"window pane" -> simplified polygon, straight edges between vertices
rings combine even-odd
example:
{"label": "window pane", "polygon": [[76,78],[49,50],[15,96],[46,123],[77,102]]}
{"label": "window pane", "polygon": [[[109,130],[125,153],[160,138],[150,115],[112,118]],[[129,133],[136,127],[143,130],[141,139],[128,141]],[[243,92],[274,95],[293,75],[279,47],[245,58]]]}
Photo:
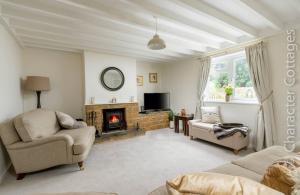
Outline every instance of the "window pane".
{"label": "window pane", "polygon": [[245,52],[239,52],[219,57],[214,58],[213,57],[209,75],[208,83],[205,90],[204,96],[205,100],[219,100],[224,101],[225,97],[224,87],[228,85],[232,86],[234,88],[231,100],[237,100],[256,101],[256,97],[251,80],[249,71],[249,67],[246,60]]}
{"label": "window pane", "polygon": [[237,99],[256,99],[256,98],[249,72],[249,67],[246,61],[246,59],[247,58],[243,57],[242,58],[234,60],[235,75],[234,90],[234,98]]}

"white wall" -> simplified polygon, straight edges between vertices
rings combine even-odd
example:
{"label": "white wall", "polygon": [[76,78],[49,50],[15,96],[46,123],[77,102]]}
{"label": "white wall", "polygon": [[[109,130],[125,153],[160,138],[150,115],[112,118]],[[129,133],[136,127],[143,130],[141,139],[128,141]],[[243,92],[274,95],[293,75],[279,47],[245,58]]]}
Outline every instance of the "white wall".
{"label": "white wall", "polygon": [[[95,97],[95,103],[106,103],[110,102],[113,97],[117,97],[117,102],[129,102],[131,96],[134,96],[136,102],[137,95],[136,72],[136,59],[118,56],[98,53],[86,51],[84,53],[85,77],[85,103],[89,105],[91,97]],[[103,70],[108,67],[116,67],[120,69],[123,73],[125,78],[125,82],[123,87],[116,91],[109,91],[103,87],[100,81],[100,75]]]}
{"label": "white wall", "polygon": [[[84,71],[83,64],[82,55],[77,53],[65,52],[45,49],[31,48],[26,48],[24,51],[24,68],[23,75],[24,79],[28,76],[46,76],[50,78],[50,82],[51,90],[46,92],[42,92],[41,99],[42,108],[43,107],[53,110],[58,110],[67,113],[76,118],[81,118],[83,115],[84,93],[83,78],[84,78],[83,69]],[[24,110],[26,111],[31,110],[36,108],[36,97],[35,92],[28,91],[24,91]]]}
{"label": "white wall", "polygon": [[[152,93],[165,92],[163,91],[162,90],[162,66],[156,64],[146,63],[137,63],[137,75],[139,76],[143,76],[143,80],[144,80],[143,86],[137,86],[137,99],[139,103],[140,107],[144,105],[144,93]],[[157,73],[158,77],[158,82],[156,83],[150,83],[149,80],[149,73]]]}
{"label": "white wall", "polygon": [[[21,87],[22,60],[22,50],[10,34],[6,30],[4,26],[0,22],[0,89],[1,93],[0,98],[0,124],[7,120],[11,119],[23,111]],[[1,142],[0,145],[0,183],[10,163],[7,154]]]}
{"label": "white wall", "polygon": [[[197,100],[197,92],[199,73],[199,65],[197,60],[185,60],[174,63],[163,65],[163,76],[162,74],[163,81],[162,88],[167,91],[168,90],[170,91],[171,103],[171,107],[173,111],[178,113],[182,108],[186,109],[188,113],[195,113],[196,104]],[[255,126],[256,114],[258,110],[258,105],[248,104],[221,103],[205,103],[205,105],[212,106],[219,106],[221,111],[222,118],[224,122],[235,122],[242,123],[249,126],[253,130]]]}

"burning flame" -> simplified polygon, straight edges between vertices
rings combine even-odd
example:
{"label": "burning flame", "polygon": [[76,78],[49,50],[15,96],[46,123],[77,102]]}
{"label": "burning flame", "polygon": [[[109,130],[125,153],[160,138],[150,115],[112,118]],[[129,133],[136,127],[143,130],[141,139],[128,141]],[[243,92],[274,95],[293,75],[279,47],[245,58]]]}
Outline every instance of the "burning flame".
{"label": "burning flame", "polygon": [[109,123],[110,122],[111,123],[115,123],[119,122],[119,117],[117,115],[113,115],[111,116],[110,117]]}

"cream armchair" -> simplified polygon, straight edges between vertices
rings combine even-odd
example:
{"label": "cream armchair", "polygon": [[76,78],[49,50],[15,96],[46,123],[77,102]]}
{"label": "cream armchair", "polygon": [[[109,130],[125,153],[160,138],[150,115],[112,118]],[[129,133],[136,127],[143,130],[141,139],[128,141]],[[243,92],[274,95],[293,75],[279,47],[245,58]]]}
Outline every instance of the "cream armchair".
{"label": "cream armchair", "polygon": [[81,170],[83,170],[83,162],[87,157],[95,139],[95,127],[89,127],[85,124],[85,128],[67,130],[61,129],[56,118],[55,112],[43,109],[37,109],[17,116],[14,120],[3,125],[1,129],[1,138],[7,150],[17,175],[17,179],[22,179],[26,173],[37,171],[64,164],[78,163]]}

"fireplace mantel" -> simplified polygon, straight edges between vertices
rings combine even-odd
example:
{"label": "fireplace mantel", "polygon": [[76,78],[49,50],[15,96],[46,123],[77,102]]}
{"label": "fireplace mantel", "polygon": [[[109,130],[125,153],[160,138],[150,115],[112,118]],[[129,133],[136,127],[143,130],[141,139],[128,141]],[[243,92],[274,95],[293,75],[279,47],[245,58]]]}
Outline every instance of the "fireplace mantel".
{"label": "fireplace mantel", "polygon": [[[108,109],[113,109],[124,108],[125,110],[125,117],[127,126],[126,129],[128,130],[137,128],[137,124],[139,124],[139,127],[145,130],[152,130],[156,129],[167,128],[169,123],[168,113],[170,113],[167,111],[155,112],[147,114],[139,114],[139,106],[137,102],[130,102],[126,103],[115,103],[93,104],[87,104],[85,105],[86,113],[86,122],[90,125],[95,126],[98,131],[102,132],[103,128],[103,110]],[[96,117],[92,120],[90,116],[91,116],[92,113],[96,115]]]}
{"label": "fireplace mantel", "polygon": [[[138,103],[136,102],[130,102],[126,103],[114,103],[94,104],[89,104],[85,105],[86,113],[86,120],[88,124],[88,125],[92,125],[96,127],[96,129],[102,132],[103,128],[103,110],[107,109],[111,109],[124,108],[125,110],[125,118],[127,126],[126,125],[126,130],[130,129],[134,129],[138,126],[137,125],[139,114]],[[91,118],[91,113],[93,113],[94,119]]]}
{"label": "fireplace mantel", "polygon": [[116,105],[131,104],[138,104],[138,102],[121,102],[119,103],[101,103],[89,104],[85,104],[85,106],[92,106],[107,105]]}

